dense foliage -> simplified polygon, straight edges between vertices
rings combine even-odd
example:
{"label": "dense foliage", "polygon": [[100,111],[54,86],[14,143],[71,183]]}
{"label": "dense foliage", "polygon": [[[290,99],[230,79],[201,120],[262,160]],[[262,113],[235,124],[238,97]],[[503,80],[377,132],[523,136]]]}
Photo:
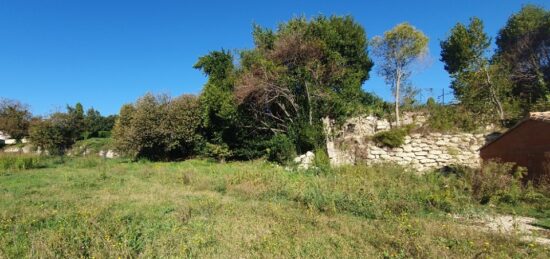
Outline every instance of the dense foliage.
{"label": "dense foliage", "polygon": [[28,135],[28,129],[30,124],[31,118],[31,114],[29,110],[28,106],[14,100],[4,99],[0,99],[0,131],[8,135],[12,138],[19,140]]}
{"label": "dense foliage", "polygon": [[114,122],[115,116],[104,117],[97,111],[92,108],[85,114],[83,106],[79,103],[74,106],[67,106],[66,112],[57,112],[44,119],[38,117],[32,121],[29,132],[29,137],[31,141],[36,147],[49,152],[51,154],[59,155],[63,154],[77,141],[91,137],[108,136]]}
{"label": "dense foliage", "polygon": [[409,128],[407,127],[402,127],[398,128],[394,128],[387,131],[385,131],[379,132],[372,136],[372,140],[376,143],[382,146],[393,148],[399,147],[403,145],[405,141],[405,137],[407,136],[409,132]]}
{"label": "dense foliage", "polygon": [[200,124],[199,104],[198,100],[195,96],[185,95],[175,98],[171,98],[167,96],[155,96],[151,94],[147,94],[139,99],[135,104],[128,104],[123,106],[118,119],[113,130],[113,136],[118,150],[129,157],[136,158],[146,158],[158,160],[183,158],[192,154],[197,147],[199,138],[197,131]]}
{"label": "dense foliage", "polygon": [[[240,52],[237,66],[232,53],[225,50],[213,51],[199,59],[194,67],[202,71],[208,79],[198,99],[184,109],[173,108],[173,101],[165,97],[144,96],[133,105],[125,105],[121,110],[113,135],[117,149],[133,158],[164,159],[182,158],[191,155],[200,155],[223,161],[227,159],[250,159],[262,156],[277,162],[287,162],[294,154],[324,148],[324,136],[321,119],[325,117],[341,120],[357,112],[379,111],[383,101],[376,97],[363,91],[361,87],[368,78],[372,64],[367,51],[367,39],[364,29],[350,17],[331,17],[319,16],[310,20],[296,18],[280,25],[276,31],[255,26],[253,32],[255,47]],[[186,127],[185,133],[174,132],[174,128],[178,123]],[[168,118],[170,113],[187,112],[179,118]],[[164,129],[162,121],[170,121],[174,124]]]}
{"label": "dense foliage", "polygon": [[[365,30],[350,17],[331,17],[319,16],[310,20],[303,18],[296,18],[282,24],[275,30],[255,26],[253,32],[255,46],[251,49],[239,52],[239,64],[235,65],[234,55],[227,50],[213,51],[199,59],[194,67],[201,70],[209,78],[198,98],[199,108],[199,122],[196,133],[201,136],[196,141],[195,154],[222,160],[229,158],[238,159],[248,159],[264,156],[275,161],[284,162],[291,158],[290,154],[301,153],[323,147],[324,141],[321,118],[326,117],[341,119],[360,111],[366,111],[367,104],[375,104],[380,106],[380,99],[364,92],[361,88],[364,81],[368,79],[370,70],[373,64],[368,56]],[[120,150],[129,150],[125,134],[114,134]],[[161,139],[151,138],[149,145],[163,146]],[[123,125],[124,115],[129,108],[122,108],[119,125]],[[151,152],[146,152],[143,157],[154,158]],[[134,156],[141,152],[134,151]]]}
{"label": "dense foliage", "polygon": [[549,86],[550,70],[550,60],[548,56],[550,49],[550,12],[536,6],[528,5],[521,9],[518,13],[511,16],[504,28],[499,31],[496,42],[497,47],[491,57],[490,53],[491,39],[483,30],[483,22],[478,18],[472,18],[467,26],[459,23],[451,30],[449,37],[441,42],[441,59],[445,64],[445,68],[453,78],[452,87],[456,97],[463,106],[478,117],[480,122],[493,122],[498,121],[504,125],[521,117],[524,113],[534,110],[545,110],[550,108],[550,90]]}

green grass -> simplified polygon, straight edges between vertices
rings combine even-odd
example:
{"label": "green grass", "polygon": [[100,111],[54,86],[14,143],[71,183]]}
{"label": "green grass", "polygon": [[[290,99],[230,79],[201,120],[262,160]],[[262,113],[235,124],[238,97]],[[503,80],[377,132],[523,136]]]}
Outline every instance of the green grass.
{"label": "green grass", "polygon": [[401,258],[460,258],[477,256],[499,258],[549,257],[548,248],[519,241],[517,237],[487,233],[465,225],[450,217],[448,213],[468,214],[491,209],[477,204],[455,183],[457,179],[431,174],[419,176],[395,166],[387,165],[348,167],[324,173],[286,171],[280,167],[259,161],[219,164],[201,160],[193,160],[177,163],[130,162],[119,160],[105,160],[93,158],[66,159],[62,165],[53,163],[47,168],[14,171],[8,170],[0,175],[0,258],[41,257],[61,257],[65,258],[88,257],[102,258],[125,257],[207,257],[238,258],[277,257],[365,258],[376,257]]}
{"label": "green grass", "polygon": [[42,168],[47,167],[51,159],[43,156],[27,154],[18,154],[4,153],[0,153],[0,174],[9,172],[10,171],[17,171],[36,168]]}
{"label": "green grass", "polygon": [[550,220],[549,218],[545,218],[545,219],[538,220],[534,225],[536,226],[550,230]]}

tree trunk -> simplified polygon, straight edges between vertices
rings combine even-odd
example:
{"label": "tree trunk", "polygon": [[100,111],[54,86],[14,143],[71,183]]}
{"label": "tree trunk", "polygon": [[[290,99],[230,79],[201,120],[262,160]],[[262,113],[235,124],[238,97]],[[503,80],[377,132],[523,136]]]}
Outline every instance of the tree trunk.
{"label": "tree trunk", "polygon": [[492,83],[491,78],[489,74],[488,70],[486,66],[484,66],[484,70],[486,77],[486,81],[490,91],[490,93],[494,103],[495,103],[497,110],[501,123],[504,121],[505,117],[504,111],[501,103],[497,95]]}
{"label": "tree trunk", "polygon": [[305,88],[307,97],[308,105],[308,111],[309,121],[309,125],[312,125],[312,111],[311,98],[310,93],[309,91],[307,82],[305,82]]}
{"label": "tree trunk", "polygon": [[396,126],[398,127],[400,126],[400,122],[399,105],[400,85],[401,77],[400,72],[399,70],[397,73],[395,89],[395,106],[396,122]]}

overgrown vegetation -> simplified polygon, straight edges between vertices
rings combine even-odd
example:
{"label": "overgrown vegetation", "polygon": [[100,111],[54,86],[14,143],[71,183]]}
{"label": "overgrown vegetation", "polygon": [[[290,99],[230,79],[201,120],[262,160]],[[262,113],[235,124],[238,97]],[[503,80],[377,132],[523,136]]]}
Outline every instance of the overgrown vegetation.
{"label": "overgrown vegetation", "polygon": [[[47,168],[0,175],[0,256],[9,258],[43,255],[54,257],[329,257],[411,257],[420,258],[443,257],[473,257],[480,253],[490,257],[548,257],[550,252],[547,247],[524,241],[513,235],[489,233],[447,215],[466,215],[506,210],[511,201],[500,194],[491,199],[489,206],[476,197],[474,183],[460,173],[444,175],[439,173],[415,174],[395,165],[355,166],[326,171],[293,172],[262,162],[233,162],[221,164],[199,159],[176,163],[124,163],[96,158],[66,159],[64,164],[52,164]],[[549,198],[532,189],[522,188],[518,200],[514,201],[516,215],[536,215],[543,223],[550,218]],[[484,179],[501,182],[492,176]],[[504,188],[502,192],[517,192]]]}
{"label": "overgrown vegetation", "polygon": [[28,106],[18,101],[0,98],[0,130],[5,134],[9,134],[13,139],[19,140],[28,135],[28,130],[32,116]]}
{"label": "overgrown vegetation", "polygon": [[[194,96],[186,95],[173,99],[168,96],[155,96],[151,94],[147,94],[141,98],[134,104],[129,104],[122,107],[121,112],[113,130],[114,143],[118,150],[131,158],[136,159],[144,158],[158,160],[184,158],[195,153],[195,150],[199,149],[200,137],[197,132],[200,124],[199,109],[198,99]],[[207,146],[203,148],[211,148]]]}
{"label": "overgrown vegetation", "polygon": [[410,127],[405,126],[403,127],[393,128],[389,130],[379,132],[372,136],[372,140],[379,145],[387,147],[394,148],[399,147],[403,145],[405,141],[405,138],[408,134],[410,130]]}
{"label": "overgrown vegetation", "polygon": [[458,23],[451,31],[449,37],[441,42],[441,59],[445,64],[445,68],[453,78],[452,87],[455,95],[462,105],[475,115],[480,122],[499,122],[506,125],[509,120],[514,120],[526,113],[535,109],[546,109],[548,103],[550,72],[550,58],[547,54],[550,47],[548,32],[550,25],[550,12],[541,7],[526,4],[518,13],[512,15],[496,37],[496,48],[493,55],[489,56],[491,41],[490,37],[485,33],[483,23],[479,18],[473,17],[468,25]]}
{"label": "overgrown vegetation", "polygon": [[426,106],[429,115],[426,126],[432,131],[453,132],[471,132],[479,129],[481,124],[476,120],[476,116],[462,105],[445,105],[437,104],[433,99],[429,99]]}
{"label": "overgrown vegetation", "polygon": [[108,137],[113,126],[116,116],[103,117],[99,112],[90,107],[85,115],[83,106],[79,103],[74,106],[67,106],[66,112],[57,112],[46,118],[35,118],[30,125],[29,134],[29,138],[34,145],[42,150],[54,155],[62,155],[73,146],[76,141],[95,137]]}
{"label": "overgrown vegetation", "polygon": [[47,158],[40,156],[36,155],[14,154],[8,154],[0,153],[0,173],[8,171],[17,171],[45,167]]}

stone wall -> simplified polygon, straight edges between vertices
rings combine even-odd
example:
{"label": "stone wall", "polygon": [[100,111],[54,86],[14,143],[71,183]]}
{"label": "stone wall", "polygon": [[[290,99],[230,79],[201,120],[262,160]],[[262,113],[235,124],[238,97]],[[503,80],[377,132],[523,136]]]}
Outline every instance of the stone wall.
{"label": "stone wall", "polygon": [[[338,131],[334,131],[334,125],[328,119],[324,119],[325,129],[327,136],[327,149],[331,164],[336,166],[361,162],[371,163],[386,162],[393,162],[403,165],[408,165],[420,171],[439,168],[454,164],[466,165],[473,167],[479,166],[480,161],[479,150],[486,142],[488,138],[485,134],[475,134],[465,133],[443,134],[439,133],[413,134],[405,137],[405,144],[397,148],[391,148],[380,146],[369,139],[375,133],[389,129],[391,125],[387,121],[370,116],[349,119]],[[410,119],[405,122],[408,124],[416,124],[420,126],[425,122],[425,117],[418,117],[422,119]]]}
{"label": "stone wall", "polygon": [[410,165],[420,171],[442,167],[454,164],[466,165],[472,167],[478,167],[480,162],[479,148],[484,145],[485,141],[484,135],[480,134],[475,135],[466,133],[454,134],[429,133],[424,135],[418,134],[414,134],[405,137],[405,143],[402,147],[394,148],[380,147],[371,142],[366,145],[366,162],[384,162],[388,161],[395,162],[402,165]]}

